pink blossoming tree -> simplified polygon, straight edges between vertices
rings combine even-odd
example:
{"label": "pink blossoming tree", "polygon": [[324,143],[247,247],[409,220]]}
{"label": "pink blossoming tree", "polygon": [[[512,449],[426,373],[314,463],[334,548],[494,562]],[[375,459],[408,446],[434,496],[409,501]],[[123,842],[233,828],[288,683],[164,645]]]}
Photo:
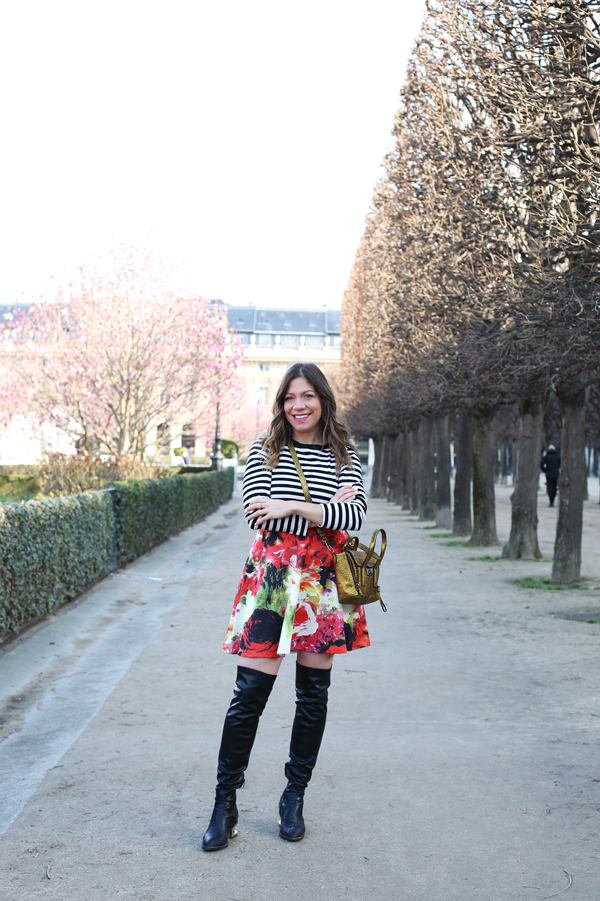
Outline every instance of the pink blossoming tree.
{"label": "pink blossoming tree", "polygon": [[0,339],[4,344],[4,378],[0,372],[0,392],[6,412],[33,412],[42,420],[53,420],[74,439],[77,449],[142,459],[156,442],[156,430],[159,426],[183,421],[200,425],[211,418],[217,397],[231,405],[234,397],[246,395],[240,375],[241,357],[239,346],[230,331],[225,308],[203,299],[184,295],[173,286],[173,273],[149,252],[136,250],[119,250],[94,269],[80,267],[76,278],[50,298],[0,323]]}

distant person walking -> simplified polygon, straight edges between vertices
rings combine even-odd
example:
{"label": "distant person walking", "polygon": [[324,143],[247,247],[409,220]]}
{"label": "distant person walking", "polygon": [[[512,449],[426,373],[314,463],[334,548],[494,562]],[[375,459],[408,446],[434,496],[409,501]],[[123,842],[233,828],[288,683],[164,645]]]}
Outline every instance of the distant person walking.
{"label": "distant person walking", "polygon": [[551,443],[548,447],[542,458],[540,466],[546,477],[547,492],[549,499],[549,506],[553,507],[555,498],[557,493],[557,484],[560,472],[561,458],[560,454]]}

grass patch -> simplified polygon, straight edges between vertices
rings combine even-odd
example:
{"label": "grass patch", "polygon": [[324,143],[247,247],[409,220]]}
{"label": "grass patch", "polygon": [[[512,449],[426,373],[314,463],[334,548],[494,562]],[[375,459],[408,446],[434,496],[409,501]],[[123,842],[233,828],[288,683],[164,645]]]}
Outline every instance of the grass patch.
{"label": "grass patch", "polygon": [[515,580],[516,584],[523,588],[541,590],[564,590],[564,585],[552,585],[550,578],[540,579],[532,577],[523,577],[525,578]]}
{"label": "grass patch", "polygon": [[592,590],[589,586],[583,585],[579,582],[568,585],[564,585],[552,583],[550,578],[537,579],[533,577],[526,577],[521,579],[516,579],[515,583],[521,587],[529,589],[554,591],[571,590]]}
{"label": "grass patch", "polygon": [[470,557],[469,560],[483,562],[495,562],[501,560],[500,556],[483,555],[479,557]]}
{"label": "grass patch", "polygon": [[[429,530],[433,530],[439,527],[435,526],[437,525],[434,525],[430,526],[422,527],[422,530],[426,531]],[[431,537],[433,537],[432,535]]]}
{"label": "grass patch", "polygon": [[573,616],[566,616],[565,619],[569,621],[584,622],[591,624],[600,624],[600,619],[596,619],[592,618],[583,619],[579,617]]}
{"label": "grass patch", "polygon": [[441,533],[435,533],[430,535],[429,537],[434,538],[451,538],[453,533],[451,532],[445,532]]}
{"label": "grass patch", "polygon": [[[464,547],[468,547],[470,542],[466,541],[447,541],[449,542],[445,542],[445,546],[454,547],[459,546]],[[433,537],[435,536],[430,536]]]}

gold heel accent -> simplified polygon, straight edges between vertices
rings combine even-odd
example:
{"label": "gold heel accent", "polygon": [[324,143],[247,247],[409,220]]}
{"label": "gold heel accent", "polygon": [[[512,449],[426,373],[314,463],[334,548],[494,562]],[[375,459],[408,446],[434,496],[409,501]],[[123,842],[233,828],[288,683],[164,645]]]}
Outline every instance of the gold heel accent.
{"label": "gold heel accent", "polygon": [[231,829],[229,834],[229,838],[233,838],[237,836],[239,832],[238,828],[237,827],[237,822]]}

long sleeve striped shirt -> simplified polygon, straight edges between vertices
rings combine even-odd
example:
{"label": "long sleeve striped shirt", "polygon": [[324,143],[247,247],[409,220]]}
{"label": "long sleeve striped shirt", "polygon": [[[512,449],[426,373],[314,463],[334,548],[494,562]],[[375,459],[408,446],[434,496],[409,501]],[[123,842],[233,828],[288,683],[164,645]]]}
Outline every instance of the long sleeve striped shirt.
{"label": "long sleeve striped shirt", "polygon": [[[348,449],[354,468],[342,466],[338,477],[336,473],[336,460],[329,446],[303,444],[293,441],[310,493],[312,502],[323,506],[322,528],[340,530],[357,530],[361,527],[367,507],[367,500],[362,477],[362,471],[359,457],[352,448]],[[266,454],[262,448],[262,441],[258,440],[251,448],[246,466],[243,483],[243,502],[246,518],[251,528],[287,532],[302,537],[306,537],[309,522],[304,518],[294,514],[283,519],[269,520],[260,526],[256,525],[257,513],[249,516],[247,507],[252,500],[262,497],[285,500],[305,501],[303,489],[293,460],[287,445],[282,449],[277,466],[272,471],[265,468]],[[329,503],[330,499],[341,486],[352,486],[358,489],[354,501],[345,503]]]}

